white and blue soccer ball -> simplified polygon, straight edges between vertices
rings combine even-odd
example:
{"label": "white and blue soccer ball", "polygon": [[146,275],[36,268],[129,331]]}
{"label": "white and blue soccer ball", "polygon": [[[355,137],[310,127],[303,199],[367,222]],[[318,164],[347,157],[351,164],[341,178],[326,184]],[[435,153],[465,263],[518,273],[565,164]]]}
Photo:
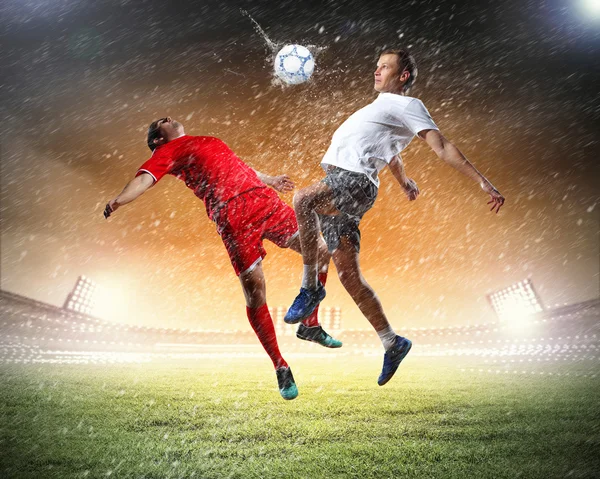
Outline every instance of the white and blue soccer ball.
{"label": "white and blue soccer ball", "polygon": [[313,57],[309,50],[303,46],[294,44],[284,46],[278,53],[276,57],[274,66],[276,75],[287,84],[299,84],[307,81],[311,76],[314,70],[315,65]]}

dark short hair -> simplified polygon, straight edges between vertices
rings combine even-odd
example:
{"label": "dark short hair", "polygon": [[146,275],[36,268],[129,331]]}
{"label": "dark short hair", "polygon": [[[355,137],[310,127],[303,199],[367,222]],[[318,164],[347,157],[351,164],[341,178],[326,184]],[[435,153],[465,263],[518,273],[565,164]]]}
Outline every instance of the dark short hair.
{"label": "dark short hair", "polygon": [[165,118],[161,118],[151,123],[148,129],[147,136],[147,144],[149,148],[153,151],[157,146],[154,142],[154,140],[160,138],[160,131],[158,127],[158,122],[166,120],[166,116]]}
{"label": "dark short hair", "polygon": [[408,71],[410,75],[409,78],[403,87],[403,92],[407,92],[413,85],[417,77],[418,73],[417,65],[415,59],[409,51],[405,49],[384,49],[379,55],[379,57],[386,54],[393,54],[397,56],[399,64],[400,72],[403,72],[404,70]]}

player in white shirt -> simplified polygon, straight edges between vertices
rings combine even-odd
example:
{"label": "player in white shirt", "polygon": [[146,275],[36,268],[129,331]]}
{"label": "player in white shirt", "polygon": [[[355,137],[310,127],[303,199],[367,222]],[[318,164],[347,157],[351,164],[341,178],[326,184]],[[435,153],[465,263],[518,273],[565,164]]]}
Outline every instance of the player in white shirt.
{"label": "player in white shirt", "polygon": [[321,163],[327,174],[323,180],[299,191],[294,198],[294,205],[299,227],[304,270],[301,290],[285,317],[286,323],[293,324],[305,319],[325,296],[325,288],[318,282],[317,275],[319,229],[322,232],[343,285],[379,335],[386,352],[378,384],[383,385],[390,380],[411,347],[411,341],[395,333],[388,321],[378,297],[362,276],[359,264],[360,237],[359,224],[361,217],[374,205],[379,185],[378,173],[387,165],[411,202],[419,196],[419,190],[414,181],[406,176],[400,154],[415,136],[425,141],[438,157],[477,183],[490,197],[491,211],[498,212],[505,200],[499,192],[466,158],[455,146],[442,135],[421,101],[405,95],[417,77],[417,68],[413,57],[407,50],[386,50],[380,55],[375,72],[374,89],[380,93],[375,101],[351,115],[333,135],[331,144]]}

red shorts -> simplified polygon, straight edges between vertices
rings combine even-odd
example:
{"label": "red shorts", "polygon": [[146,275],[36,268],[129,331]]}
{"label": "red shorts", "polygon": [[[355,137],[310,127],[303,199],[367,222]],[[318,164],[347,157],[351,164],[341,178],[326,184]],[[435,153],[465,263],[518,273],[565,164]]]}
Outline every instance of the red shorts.
{"label": "red shorts", "polygon": [[290,240],[298,231],[298,226],[294,211],[291,207],[282,201],[273,189],[268,187],[254,189],[229,200],[224,207],[219,210],[215,218],[218,232],[224,243],[235,271],[238,276],[256,264],[267,255],[262,243],[263,239],[267,239],[280,247],[285,248]]}

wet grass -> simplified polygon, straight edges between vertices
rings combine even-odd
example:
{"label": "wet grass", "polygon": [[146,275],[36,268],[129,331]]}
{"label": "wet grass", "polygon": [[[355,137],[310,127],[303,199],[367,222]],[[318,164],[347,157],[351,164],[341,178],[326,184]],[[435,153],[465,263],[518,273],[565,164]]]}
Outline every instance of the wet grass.
{"label": "wet grass", "polygon": [[104,477],[133,478],[443,478],[497,478],[600,477],[600,379],[592,375],[548,376],[543,370],[510,375],[474,371],[448,359],[408,358],[397,377],[382,389],[376,385],[380,359],[336,357],[330,360],[296,359],[292,364],[301,395],[294,401],[282,401],[276,389],[275,377],[266,360],[233,360],[219,364],[152,364],[119,366],[33,365],[0,365],[0,476],[10,478],[89,478]]}

